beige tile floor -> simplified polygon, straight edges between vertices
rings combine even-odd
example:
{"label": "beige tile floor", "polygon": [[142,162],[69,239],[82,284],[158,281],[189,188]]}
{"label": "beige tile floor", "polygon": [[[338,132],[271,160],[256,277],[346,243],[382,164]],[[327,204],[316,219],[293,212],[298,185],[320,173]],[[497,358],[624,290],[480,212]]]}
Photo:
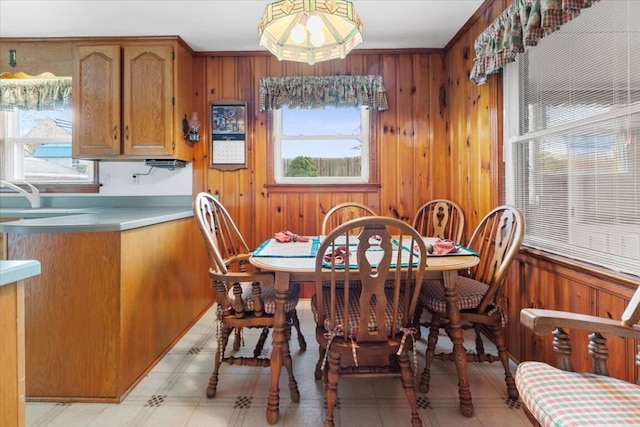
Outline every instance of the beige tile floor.
{"label": "beige tile floor", "polygon": [[[26,406],[27,427],[53,426],[70,427],[128,426],[169,427],[268,426],[265,417],[269,383],[269,369],[222,365],[217,395],[214,399],[206,399],[205,390],[212,367],[216,346],[216,330],[213,309],[210,309],[120,404],[65,403],[28,402]],[[478,426],[507,427],[530,426],[518,403],[507,399],[501,364],[473,364],[469,366],[469,377],[475,410],[474,418],[465,418],[458,411],[457,376],[453,363],[434,361],[431,388],[428,394],[418,394],[418,402],[424,426]],[[345,378],[339,382],[339,402],[336,411],[336,426],[341,427],[396,427],[410,425],[409,409],[399,378]],[[290,401],[284,369],[280,384],[281,394],[279,427],[321,426],[324,418],[324,396],[322,384],[312,378],[318,355],[314,332],[314,324],[308,300],[301,300],[299,310],[303,331],[308,344],[307,352],[299,352],[296,340],[291,343],[295,374],[302,398],[298,404]],[[419,372],[423,369],[426,341],[424,337],[418,342]],[[250,351],[258,332],[246,332],[246,346],[239,351]],[[446,336],[441,336],[437,350],[444,351],[450,344]]]}

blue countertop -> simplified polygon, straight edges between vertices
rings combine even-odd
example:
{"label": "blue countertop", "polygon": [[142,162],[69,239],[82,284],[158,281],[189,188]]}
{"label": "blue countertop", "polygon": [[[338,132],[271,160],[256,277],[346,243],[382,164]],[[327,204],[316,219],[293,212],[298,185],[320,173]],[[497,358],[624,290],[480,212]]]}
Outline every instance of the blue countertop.
{"label": "blue countertop", "polygon": [[122,231],[185,218],[193,217],[192,198],[179,196],[170,198],[146,197],[125,197],[101,198],[103,197],[54,199],[42,208],[35,209],[13,206],[4,199],[0,207],[0,217],[21,219],[0,223],[0,232],[9,233],[60,233]]}
{"label": "blue countertop", "polygon": [[90,232],[121,231],[194,216],[191,207],[161,207],[104,208],[95,208],[92,213],[75,213],[39,218],[23,219],[0,223],[0,231],[7,233],[57,233]]}
{"label": "blue countertop", "polygon": [[0,286],[8,284],[34,276],[41,274],[41,265],[39,261],[27,260],[22,261],[0,261]]}

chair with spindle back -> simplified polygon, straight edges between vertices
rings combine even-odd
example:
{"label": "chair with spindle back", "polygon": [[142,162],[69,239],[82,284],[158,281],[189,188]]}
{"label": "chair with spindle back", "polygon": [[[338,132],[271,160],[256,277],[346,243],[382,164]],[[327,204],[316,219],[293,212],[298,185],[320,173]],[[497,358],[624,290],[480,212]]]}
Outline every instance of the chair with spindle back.
{"label": "chair with spindle back", "polygon": [[[520,248],[524,233],[524,220],[519,210],[512,206],[502,205],[490,211],[480,222],[466,246],[479,254],[480,262],[470,270],[470,276],[458,276],[456,283],[458,305],[460,309],[460,319],[463,329],[475,329],[475,353],[467,352],[467,362],[488,362],[501,361],[505,372],[505,381],[509,398],[517,400],[518,394],[509,365],[509,355],[506,345],[506,324],[508,320],[505,310],[500,306],[500,298],[508,271]],[[435,353],[440,328],[448,329],[449,322],[446,299],[443,287],[437,280],[426,280],[423,286],[419,304],[432,315],[426,353],[426,362],[419,386],[420,391],[427,393],[429,389],[431,365],[434,359],[445,361],[455,361],[455,353]],[[493,334],[497,350],[497,356],[486,351],[483,343],[482,332],[484,327],[489,328]]]}
{"label": "chair with spindle back", "polygon": [[375,211],[369,207],[363,204],[355,202],[343,202],[345,203],[340,203],[332,207],[324,216],[321,228],[321,235],[325,235],[341,224],[352,219],[368,216],[374,216],[378,214]]}
{"label": "chair with spindle back", "polygon": [[321,349],[323,363],[320,367],[325,384],[327,407],[324,427],[332,427],[339,377],[345,375],[381,376],[386,375],[400,376],[411,411],[411,426],[423,426],[417,410],[414,374],[409,355],[412,350],[415,364],[415,335],[419,326],[414,324],[415,310],[426,267],[427,253],[424,241],[417,231],[403,221],[389,217],[371,216],[349,221],[335,228],[321,242],[316,259],[316,292],[311,302],[316,324],[316,337]]}
{"label": "chair with spindle back", "polygon": [[462,243],[465,223],[465,218],[464,213],[461,207],[453,201],[444,199],[434,199],[421,206],[416,213],[413,220],[413,226],[422,236],[435,237],[451,240],[457,243]]}
{"label": "chair with spindle back", "polygon": [[[269,330],[274,325],[275,303],[274,273],[248,271],[248,260],[252,253],[226,209],[215,197],[205,192],[201,192],[195,197],[194,214],[208,252],[210,264],[209,273],[216,292],[217,314],[219,325],[218,340],[214,368],[205,394],[210,398],[215,397],[218,383],[218,374],[221,363],[253,366],[270,367],[270,359],[262,356],[262,348]],[[293,374],[292,361],[289,351],[289,340],[291,333],[291,325],[297,326],[301,351],[306,349],[306,344],[300,331],[296,308],[299,298],[300,286],[292,286],[285,303],[286,321],[283,363],[289,375],[290,398],[295,402],[299,401],[299,391]],[[225,351],[230,335],[235,332],[234,351],[239,351],[241,342],[241,332],[243,328],[261,328],[262,333],[251,357],[226,356]]]}
{"label": "chair with spindle back", "polygon": [[[521,310],[520,323],[540,337],[553,333],[553,347],[557,357],[557,368],[546,363],[535,361],[520,362],[516,372],[515,379],[525,413],[534,425],[547,427],[578,426],[625,426],[640,425],[640,343],[640,286],[630,301],[620,320],[560,311],[526,308]],[[619,378],[609,377],[606,361],[609,357],[608,339],[615,340],[619,348],[627,349],[632,354],[635,346],[635,371],[631,366],[627,369],[636,380],[635,384]],[[569,334],[564,329],[570,330],[572,336],[590,334],[587,352],[591,359],[591,372],[574,372],[572,362],[572,350]],[[615,355],[616,362],[623,358],[619,355]]]}

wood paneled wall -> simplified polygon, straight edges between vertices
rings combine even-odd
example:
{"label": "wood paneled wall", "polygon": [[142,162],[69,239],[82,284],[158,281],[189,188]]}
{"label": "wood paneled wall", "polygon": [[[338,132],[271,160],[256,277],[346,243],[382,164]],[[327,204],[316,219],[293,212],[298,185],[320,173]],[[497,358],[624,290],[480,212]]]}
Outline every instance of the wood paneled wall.
{"label": "wood paneled wall", "polygon": [[[201,85],[194,90],[198,110],[208,118],[208,103],[224,99],[239,99],[248,102],[248,168],[231,172],[208,168],[210,122],[205,131],[207,137],[196,153],[196,163],[204,166],[201,188],[217,195],[236,219],[241,230],[254,246],[277,231],[287,229],[303,234],[318,234],[324,213],[336,203],[351,200],[366,204],[382,214],[411,221],[416,209],[425,202],[438,196],[462,201],[462,195],[451,192],[452,158],[447,140],[447,106],[442,99],[447,77],[443,53],[423,50],[376,53],[352,53],[345,59],[311,65],[280,62],[271,55],[211,56],[195,57],[196,72],[202,75]],[[390,108],[382,112],[372,112],[372,131],[378,155],[378,175],[381,186],[378,191],[328,193],[310,186],[297,193],[274,192],[267,188],[267,147],[269,112],[258,113],[258,80],[266,76],[337,75],[378,74],[383,76]]]}
{"label": "wood paneled wall", "polygon": [[[333,204],[349,200],[365,203],[383,215],[395,217],[411,222],[418,207],[432,198],[449,198],[460,204],[467,215],[467,239],[484,214],[501,202],[502,189],[501,134],[501,83],[498,76],[489,84],[479,87],[469,82],[467,77],[473,63],[473,45],[475,38],[507,5],[507,0],[489,2],[458,36],[455,43],[443,50],[354,51],[344,59],[309,65],[283,61],[262,52],[231,54],[197,54],[195,61],[194,91],[195,107],[203,117],[209,117],[209,103],[225,99],[239,99],[248,103],[248,168],[232,172],[209,169],[210,119],[205,125],[203,142],[196,151],[196,174],[195,192],[205,190],[218,195],[253,246],[283,228],[306,234],[317,234],[324,214]],[[267,147],[269,112],[258,113],[258,82],[261,77],[271,76],[343,75],[378,74],[383,76],[390,108],[386,111],[372,113],[372,132],[377,149],[380,189],[375,192],[339,192],[332,194],[308,187],[298,192],[281,193],[267,190]]]}
{"label": "wood paneled wall", "polygon": [[[447,139],[452,173],[448,175],[448,194],[462,206],[465,211],[467,238],[484,215],[492,208],[504,202],[502,98],[502,82],[501,73],[489,76],[487,84],[476,86],[467,79],[473,64],[475,38],[510,4],[510,0],[485,1],[476,20],[469,22],[445,50],[446,82]],[[515,361],[538,360],[554,363],[555,357],[549,337],[537,337],[521,326],[519,319],[520,309],[530,307],[561,310],[619,319],[631,296],[640,283],[640,279],[578,262],[559,256],[523,248],[510,271],[500,303],[508,312],[507,338],[508,348]],[[608,367],[612,376],[635,382],[639,369],[634,364],[634,349],[638,343],[613,337],[608,344],[611,355],[617,355],[609,360]],[[573,362],[576,369],[590,370],[586,336],[571,332],[574,349]]]}

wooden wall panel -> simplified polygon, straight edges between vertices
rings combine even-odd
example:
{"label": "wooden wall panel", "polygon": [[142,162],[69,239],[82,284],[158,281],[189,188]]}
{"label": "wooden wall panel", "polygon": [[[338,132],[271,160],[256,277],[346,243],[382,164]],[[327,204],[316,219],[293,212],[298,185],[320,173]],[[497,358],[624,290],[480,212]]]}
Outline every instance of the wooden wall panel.
{"label": "wooden wall panel", "polygon": [[484,215],[494,207],[503,203],[501,181],[503,174],[503,167],[500,154],[502,150],[502,102],[496,95],[501,92],[501,81],[499,75],[490,76],[488,84],[477,86],[467,79],[473,65],[475,39],[509,4],[509,0],[496,0],[488,2],[476,19],[472,21],[446,50],[446,59],[447,81],[445,94],[447,109],[447,129],[450,148],[450,160],[449,165],[451,178],[448,183],[446,197],[458,202],[466,214],[465,236],[469,237]]}
{"label": "wooden wall panel", "polygon": [[[279,230],[288,229],[303,234],[318,233],[324,213],[336,203],[351,200],[367,204],[382,215],[398,217],[410,223],[417,208],[436,195],[444,197],[450,176],[434,176],[432,154],[446,152],[447,141],[444,137],[446,106],[439,102],[440,89],[445,80],[444,57],[441,52],[426,52],[413,50],[385,53],[352,53],[346,59],[317,64],[313,66],[289,62],[280,62],[272,56],[258,55],[212,55],[195,59],[196,69],[200,60],[205,62],[203,93],[207,96],[198,98],[199,105],[193,105],[196,111],[207,111],[209,102],[232,98],[248,101],[248,168],[232,172],[206,168],[204,188],[220,197],[251,245],[255,246]],[[378,161],[377,177],[382,186],[377,192],[341,192],[333,194],[317,191],[311,186],[295,193],[280,193],[267,188],[267,140],[270,136],[270,114],[258,111],[258,82],[262,76],[339,75],[345,74],[382,74],[390,107],[386,112],[372,112],[371,132]],[[207,135],[203,157],[210,157],[210,119],[207,112],[203,134]],[[439,160],[438,174],[448,172]]]}
{"label": "wooden wall panel", "polygon": [[16,73],[23,72],[33,76],[48,72],[52,73],[57,76],[72,76],[73,72],[73,43],[70,41],[60,41],[53,43],[41,39],[23,42],[16,39],[5,40],[0,40],[0,50],[4,58],[8,58],[9,50],[16,50],[16,66],[12,68],[8,64],[8,60],[3,60],[0,66],[0,73],[7,72]]}
{"label": "wooden wall panel", "polygon": [[[519,319],[520,308],[527,307],[568,311],[609,318],[620,319],[626,305],[635,290],[633,277],[622,281],[608,275],[590,271],[589,266],[574,262],[558,259],[550,260],[541,253],[525,250],[519,256],[508,277],[503,300],[506,304],[509,321],[507,328],[508,346],[510,352],[516,361],[538,360],[550,363],[555,363],[551,337],[537,337],[521,326]],[[634,364],[633,353],[638,343],[609,336],[607,343],[611,357],[608,364],[611,376],[634,382],[638,376],[638,369]],[[591,363],[587,349],[588,341],[587,334],[569,330],[573,350],[572,361],[576,370],[590,370]]]}

